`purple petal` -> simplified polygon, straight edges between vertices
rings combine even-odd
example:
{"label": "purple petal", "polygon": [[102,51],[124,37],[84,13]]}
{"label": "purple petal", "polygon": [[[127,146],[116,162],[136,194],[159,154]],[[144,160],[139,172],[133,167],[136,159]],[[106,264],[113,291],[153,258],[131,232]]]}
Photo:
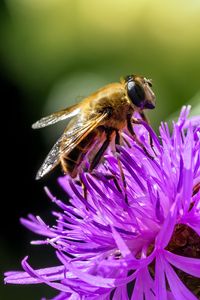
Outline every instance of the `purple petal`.
{"label": "purple petal", "polygon": [[[24,284],[31,284],[43,282],[36,277],[29,274],[30,273],[15,271],[17,272],[6,272],[5,274],[6,278],[5,279],[5,283]],[[47,268],[36,270],[36,271],[39,276],[45,276],[50,281],[58,280],[62,280],[64,277],[64,266],[58,266],[56,267]]]}
{"label": "purple petal", "polygon": [[166,260],[179,269],[191,275],[198,277],[200,277],[200,259],[194,258],[190,258],[182,256],[177,255],[165,250],[164,252],[164,256]]}
{"label": "purple petal", "polygon": [[[14,279],[8,277],[6,280],[6,283],[23,284],[27,284],[44,283],[57,290],[62,291],[68,293],[72,293],[71,289],[62,284],[58,283],[52,283],[51,280],[59,280],[64,278],[64,274],[60,266],[52,269],[53,268],[48,268],[43,270],[39,270],[37,271],[33,270],[27,262],[27,256],[22,262],[22,266],[26,272],[26,273],[19,272],[19,276],[15,275],[14,274]],[[56,271],[59,272],[52,275],[48,273]],[[61,274],[59,273],[62,272]]]}
{"label": "purple petal", "polygon": [[172,234],[173,233],[176,221],[176,217],[177,213],[176,210],[176,206],[174,203],[171,208],[165,221],[158,235],[157,234],[156,242],[156,246],[159,248],[165,248],[169,242],[171,238]]}
{"label": "purple petal", "polygon": [[143,300],[144,299],[143,292],[143,282],[141,273],[139,273],[135,281],[135,283],[132,295],[131,300],[135,300],[135,299],[139,300]]}
{"label": "purple petal", "polygon": [[131,252],[127,245],[123,239],[120,235],[115,229],[113,226],[111,226],[113,235],[114,238],[117,246],[121,253],[124,258],[129,257],[133,257]]}
{"label": "purple petal", "polygon": [[187,106],[183,106],[181,110],[181,111],[177,124],[180,128],[181,130],[182,128],[182,127],[184,124],[190,112],[191,108],[191,106],[189,105]]}
{"label": "purple petal", "polygon": [[181,281],[173,269],[169,264],[169,263],[163,260],[166,274],[167,279],[172,293],[175,298],[175,299],[180,300],[178,299],[193,300],[198,300],[186,287]]}
{"label": "purple petal", "polygon": [[118,287],[115,291],[113,296],[113,300],[121,299],[125,300],[129,300],[127,289],[127,287],[125,286],[123,287]]}
{"label": "purple petal", "polygon": [[165,274],[164,270],[163,259],[162,254],[158,252],[158,253],[156,256],[155,274],[155,293],[157,297],[157,299],[167,300],[167,292],[166,287]]}
{"label": "purple petal", "polygon": [[30,230],[34,232],[35,233],[52,238],[58,236],[50,230],[48,226],[44,223],[40,217],[34,217],[33,215],[29,215],[29,220],[27,219],[21,218],[20,220],[21,224],[22,224]]}
{"label": "purple petal", "polygon": [[154,281],[153,280],[149,272],[148,268],[143,268],[145,269],[140,271],[143,273],[143,283],[146,283],[143,286],[145,298],[147,300],[156,300],[155,295]]}
{"label": "purple petal", "polygon": [[65,258],[67,258],[61,253],[57,253],[57,255],[60,260],[66,267],[69,270],[75,275],[79,278],[81,279],[85,282],[90,284],[92,282],[93,285],[107,288],[111,288],[115,287],[113,278],[103,278],[99,276],[94,276],[87,273],[85,273],[76,268],[74,264],[72,263],[67,262]]}

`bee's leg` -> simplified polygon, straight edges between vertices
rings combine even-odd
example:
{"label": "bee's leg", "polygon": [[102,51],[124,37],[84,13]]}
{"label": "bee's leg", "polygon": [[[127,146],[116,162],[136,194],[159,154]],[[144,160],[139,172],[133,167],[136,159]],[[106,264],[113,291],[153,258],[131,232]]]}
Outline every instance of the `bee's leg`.
{"label": "bee's leg", "polygon": [[101,159],[104,153],[109,145],[112,138],[112,134],[114,130],[113,128],[109,128],[105,130],[106,134],[106,139],[103,143],[99,150],[98,151],[95,155],[91,162],[89,170],[90,172],[97,166]]}
{"label": "bee's leg", "polygon": [[[150,124],[149,120],[143,111],[142,111],[138,114],[140,114],[142,120],[146,122],[148,124]],[[155,155],[157,156],[157,154],[156,154],[153,142],[152,136],[151,136],[149,132],[149,142],[152,149]]]}
{"label": "bee's leg", "polygon": [[[113,180],[113,181],[115,185],[115,186],[119,192],[122,192],[122,190],[115,176],[116,175],[106,174],[101,174],[108,180]],[[98,174],[94,173],[95,174],[91,174],[96,178],[98,179],[100,178]]]}
{"label": "bee's leg", "polygon": [[[114,128],[110,128],[106,130],[106,139],[94,157],[91,163],[89,171],[91,172],[98,164],[104,152],[105,152],[111,141],[113,132],[115,131],[116,134],[115,139],[115,144],[118,145],[120,144],[120,136],[118,130],[112,129]],[[121,162],[117,156],[117,159],[120,172],[120,174],[122,179],[125,192],[125,202],[128,203],[127,195],[126,190],[126,183],[124,173],[122,167]],[[105,177],[109,179],[113,179],[116,186],[119,191],[121,192],[121,189],[114,175],[105,175]],[[96,177],[97,177],[94,173],[93,175]],[[117,148],[116,151],[117,152],[118,152]]]}
{"label": "bee's leg", "polygon": [[127,139],[123,136],[123,140],[129,149],[130,147],[131,149],[131,145]]}
{"label": "bee's leg", "polygon": [[151,124],[150,123],[148,118],[143,111],[140,111],[139,113],[142,120],[146,122],[147,124]]}
{"label": "bee's leg", "polygon": [[79,175],[79,179],[82,187],[83,192],[83,196],[87,201],[87,189],[81,177],[81,175]]}
{"label": "bee's leg", "polygon": [[198,192],[200,189],[200,182],[196,184],[193,188],[193,192],[192,196],[193,196],[198,193]]}
{"label": "bee's leg", "polygon": [[[122,166],[121,162],[118,156],[117,159],[120,172],[121,177],[122,179],[125,195],[125,202],[128,204],[127,190],[127,186],[125,177]],[[114,131],[116,132],[115,141],[115,145],[120,145],[120,135],[118,130]],[[119,152],[117,148],[116,146],[116,152],[120,153]]]}
{"label": "bee's leg", "polygon": [[138,138],[134,131],[132,125],[132,121],[135,124],[141,124],[140,121],[140,120],[132,118],[131,117],[130,115],[127,119],[127,127],[132,136],[134,140],[138,145],[139,146],[142,148],[145,153],[150,159],[154,159],[149,153],[143,144]]}
{"label": "bee's leg", "polygon": [[66,161],[62,155],[60,158],[60,162],[63,173],[66,174],[68,173],[66,162]]}

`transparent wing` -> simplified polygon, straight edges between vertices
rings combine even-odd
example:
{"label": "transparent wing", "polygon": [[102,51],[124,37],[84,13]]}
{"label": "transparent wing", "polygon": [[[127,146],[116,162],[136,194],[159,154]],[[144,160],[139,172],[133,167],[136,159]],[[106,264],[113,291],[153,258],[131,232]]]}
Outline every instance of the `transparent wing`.
{"label": "transparent wing", "polygon": [[36,176],[36,180],[41,178],[49,172],[56,166],[59,164],[60,160],[60,156],[64,154],[66,155],[70,152],[93,130],[106,118],[108,114],[104,113],[105,114],[98,115],[91,119],[86,121],[85,120],[81,120],[81,118],[76,117],[60,138],[53,147],[47,156],[44,162],[38,172]]}
{"label": "transparent wing", "polygon": [[64,133],[63,138],[61,149],[61,154],[66,154],[66,155],[70,152],[93,130],[100,125],[100,124],[108,115],[107,113],[103,113],[105,114],[98,115],[93,118],[83,122],[80,120],[75,121],[72,127],[73,128],[70,128]]}
{"label": "transparent wing", "polygon": [[59,164],[60,160],[60,146],[62,141],[62,137],[60,137],[58,141],[56,143],[52,148],[42,165],[38,171],[36,175],[36,180],[38,180],[42,178],[44,176]]}
{"label": "transparent wing", "polygon": [[32,127],[33,129],[37,129],[45,127],[56,123],[60,121],[64,120],[68,118],[70,118],[76,115],[80,112],[80,104],[77,104],[70,107],[60,111],[54,113],[48,116],[44,117],[33,124]]}

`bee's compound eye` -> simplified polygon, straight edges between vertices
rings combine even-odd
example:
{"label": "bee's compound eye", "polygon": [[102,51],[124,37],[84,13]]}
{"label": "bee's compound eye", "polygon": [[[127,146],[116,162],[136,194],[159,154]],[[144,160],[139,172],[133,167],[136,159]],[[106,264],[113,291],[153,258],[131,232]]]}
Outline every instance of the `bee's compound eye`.
{"label": "bee's compound eye", "polygon": [[134,105],[138,107],[143,107],[145,99],[145,93],[143,88],[138,84],[134,81],[132,80],[127,83],[127,90],[128,96]]}

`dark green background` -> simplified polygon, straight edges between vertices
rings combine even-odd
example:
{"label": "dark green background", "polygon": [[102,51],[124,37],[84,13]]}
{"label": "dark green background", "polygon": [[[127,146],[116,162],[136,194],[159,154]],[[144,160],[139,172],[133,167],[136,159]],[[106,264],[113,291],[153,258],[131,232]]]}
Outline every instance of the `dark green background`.
{"label": "dark green background", "polygon": [[[9,0],[1,3],[0,11],[1,95],[1,114],[8,119],[3,122],[1,129],[3,150],[2,163],[5,167],[2,173],[5,181],[2,186],[6,196],[2,197],[1,222],[2,239],[0,252],[2,271],[20,268],[20,261],[26,254],[31,254],[31,263],[36,267],[51,266],[57,263],[52,253],[44,248],[28,245],[31,239],[37,238],[19,225],[18,218],[32,212],[48,219],[49,212],[53,207],[45,196],[42,187],[48,184],[58,196],[62,193],[56,186],[56,180],[59,170],[39,183],[34,181],[35,173],[62,128],[58,126],[35,132],[31,130],[31,124],[43,115],[74,103],[105,84],[119,80],[120,76],[132,73],[141,74],[153,79],[154,88],[157,98],[157,105],[155,110],[149,114],[152,123],[155,129],[161,120],[170,118],[171,114],[178,111],[183,104],[192,102],[195,108],[194,113],[199,113],[200,67],[200,2],[180,0],[173,1],[123,0],[96,1],[88,0]],[[17,299],[39,299],[43,295],[53,295],[52,291],[43,287],[15,287],[7,285],[0,288],[0,298],[4,300]]]}

